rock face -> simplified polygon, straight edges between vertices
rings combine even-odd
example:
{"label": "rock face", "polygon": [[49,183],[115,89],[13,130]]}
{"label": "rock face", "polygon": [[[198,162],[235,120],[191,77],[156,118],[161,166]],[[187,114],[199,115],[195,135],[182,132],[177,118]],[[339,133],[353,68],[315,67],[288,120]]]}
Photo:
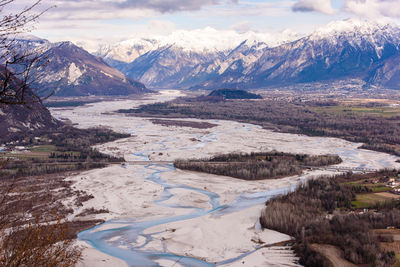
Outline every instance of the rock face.
{"label": "rock face", "polygon": [[211,49],[196,50],[189,42],[172,43],[168,45],[158,46],[153,42],[149,42],[144,45],[133,46],[131,53],[127,52],[125,47],[122,54],[134,55],[134,57],[116,57],[118,45],[103,56],[111,63],[115,57],[114,66],[129,77],[142,81],[151,87],[168,88],[205,88],[211,89],[228,87],[239,88],[256,88],[274,86],[294,85],[301,83],[307,83],[346,80],[358,80],[366,85],[376,85],[400,90],[400,80],[397,75],[400,55],[400,28],[389,24],[382,24],[369,21],[352,19],[333,22],[317,30],[310,35],[296,40],[289,38],[285,41],[273,44],[263,38],[252,38],[244,39],[238,46],[220,48],[211,45]]}
{"label": "rock face", "polygon": [[104,60],[91,54],[70,42],[52,43],[42,39],[20,39],[18,41],[22,49],[27,50],[33,50],[40,54],[49,62],[37,68],[34,73],[32,87],[39,88],[43,95],[53,92],[58,96],[74,96],[97,95],[119,95],[140,94],[148,91],[143,84],[125,76],[124,74],[108,65]]}
{"label": "rock face", "polygon": [[151,51],[141,56],[131,63],[125,66],[122,70],[129,77],[138,77],[140,81],[154,88],[172,88],[176,87],[183,88],[202,82],[207,79],[212,78],[209,73],[203,70],[205,65],[206,66],[212,63],[211,62],[220,60],[221,56],[217,53],[209,53],[205,54],[187,51],[185,51],[180,48],[173,46],[169,46],[153,51]]}

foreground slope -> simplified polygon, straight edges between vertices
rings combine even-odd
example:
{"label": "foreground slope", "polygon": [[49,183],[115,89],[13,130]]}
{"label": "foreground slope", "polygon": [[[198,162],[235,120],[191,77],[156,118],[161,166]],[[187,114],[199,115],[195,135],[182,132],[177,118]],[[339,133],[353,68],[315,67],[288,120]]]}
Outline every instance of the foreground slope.
{"label": "foreground slope", "polygon": [[[23,90],[17,91],[18,97],[23,94],[23,99],[26,104],[8,104],[0,103],[0,143],[25,137],[30,133],[38,133],[44,131],[50,131],[62,126],[62,123],[54,118],[49,111],[38,99],[29,87],[22,91]],[[12,75],[9,84],[18,88],[21,86],[21,81]],[[4,68],[0,68],[0,83],[3,83],[4,79]]]}

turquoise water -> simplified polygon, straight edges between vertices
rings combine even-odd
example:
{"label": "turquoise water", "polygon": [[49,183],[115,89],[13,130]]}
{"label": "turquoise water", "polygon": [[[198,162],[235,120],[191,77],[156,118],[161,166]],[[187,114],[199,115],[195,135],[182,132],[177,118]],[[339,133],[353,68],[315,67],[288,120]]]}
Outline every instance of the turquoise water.
{"label": "turquoise water", "polygon": [[[166,252],[166,248],[162,251],[153,251],[145,249],[146,245],[153,240],[153,236],[160,233],[143,234],[145,230],[152,227],[168,223],[187,220],[211,214],[219,216],[234,212],[256,205],[263,203],[273,196],[285,193],[294,188],[287,188],[249,194],[243,194],[236,198],[234,202],[228,205],[221,205],[219,201],[220,197],[218,194],[197,188],[178,184],[171,184],[161,179],[161,174],[167,172],[172,172],[176,170],[172,164],[150,164],[145,167],[151,173],[146,179],[162,186],[163,191],[159,199],[155,199],[153,202],[158,205],[165,207],[179,209],[187,209],[188,213],[184,215],[139,222],[134,219],[121,219],[108,221],[100,225],[79,233],[78,238],[85,241],[98,250],[109,255],[116,257],[123,260],[130,266],[138,266],[142,267],[153,266],[161,266],[154,261],[162,259],[178,262],[183,266],[197,267],[221,265],[234,262],[250,254],[258,249],[257,247],[252,251],[245,253],[233,259],[228,259],[218,263],[210,263],[194,258],[177,255]],[[177,188],[183,189],[202,194],[208,197],[211,208],[207,209],[183,205],[166,203],[166,201],[175,195],[170,190]],[[196,136],[201,142],[193,146],[177,148],[181,150],[191,149],[203,146],[208,143],[217,141],[217,137],[215,133]],[[133,154],[143,161],[149,161],[149,159],[145,154],[153,151],[144,151]],[[159,142],[162,151],[170,150],[167,145],[168,141],[175,141],[172,139]],[[139,237],[145,241],[139,245],[137,241]],[[101,230],[103,226],[107,226],[108,230]],[[249,131],[249,127],[243,127],[243,130]]]}
{"label": "turquoise water", "polygon": [[[188,257],[184,257],[166,252],[152,251],[144,249],[147,244],[153,240],[153,235],[160,233],[142,234],[146,229],[163,224],[191,219],[211,214],[222,215],[241,210],[264,202],[274,196],[285,193],[292,188],[287,188],[251,194],[244,194],[239,196],[232,204],[222,206],[219,202],[220,195],[208,191],[183,185],[177,185],[171,184],[161,179],[161,174],[165,172],[170,172],[175,170],[172,164],[165,165],[155,164],[150,164],[145,167],[151,171],[151,175],[145,178],[164,187],[164,190],[159,199],[153,201],[158,205],[173,208],[185,209],[189,210],[188,214],[160,219],[141,222],[137,222],[134,220],[125,219],[109,221],[78,234],[78,238],[87,242],[95,248],[107,254],[121,259],[131,266],[160,266],[154,260],[162,259],[176,261],[181,265],[186,266],[214,266],[233,262],[247,255],[252,252],[245,253],[234,259],[228,259],[218,263],[210,263],[194,258]],[[164,203],[169,199],[174,196],[169,190],[179,188],[188,190],[205,195],[209,198],[210,209],[204,209],[182,205]],[[122,224],[126,225],[122,227],[117,227],[105,230],[97,230],[104,226],[120,225]],[[146,241],[140,245],[136,245],[139,236],[144,237]],[[137,156],[145,156],[142,154],[137,154]],[[106,241],[112,239],[113,241]]]}

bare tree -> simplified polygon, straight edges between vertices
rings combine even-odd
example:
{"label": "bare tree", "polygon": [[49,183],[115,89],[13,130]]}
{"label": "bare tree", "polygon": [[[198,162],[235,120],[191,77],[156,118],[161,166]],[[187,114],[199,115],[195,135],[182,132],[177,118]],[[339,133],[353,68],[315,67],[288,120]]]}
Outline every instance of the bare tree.
{"label": "bare tree", "polygon": [[33,26],[42,14],[49,9],[38,10],[42,0],[36,0],[33,4],[26,6],[20,10],[13,12],[8,11],[15,4],[16,0],[0,0],[0,104],[24,104],[41,101],[40,95],[40,91],[30,88],[34,70],[45,64],[47,60],[41,56],[40,51],[29,51],[22,47],[17,41],[18,35],[32,30]]}
{"label": "bare tree", "polygon": [[[26,192],[15,184],[15,179],[7,180],[0,176],[0,266],[74,266],[80,258],[80,249],[75,246],[67,227],[68,223],[60,219],[56,220],[49,218],[42,220],[38,215],[36,220],[32,221],[32,216],[24,206],[28,201],[25,196],[31,194],[37,194],[37,192]],[[41,102],[40,92],[29,87],[33,77],[38,77],[33,75],[34,70],[47,62],[38,50],[29,51],[18,42],[19,35],[30,31],[41,15],[48,10],[40,8],[41,0],[36,0],[31,4],[13,12],[17,0],[0,0],[0,107],[10,105],[24,105]],[[6,160],[0,159],[0,169],[5,168]],[[40,194],[34,197],[41,198]]]}

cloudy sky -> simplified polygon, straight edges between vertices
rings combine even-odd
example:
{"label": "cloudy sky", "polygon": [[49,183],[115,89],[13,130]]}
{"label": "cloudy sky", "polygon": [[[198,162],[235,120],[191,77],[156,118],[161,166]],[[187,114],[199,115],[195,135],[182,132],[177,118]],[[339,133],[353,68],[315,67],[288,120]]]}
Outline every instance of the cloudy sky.
{"label": "cloudy sky", "polygon": [[[155,34],[168,34],[178,29],[190,30],[210,27],[220,30],[234,30],[238,32],[254,31],[259,32],[279,32],[288,29],[300,33],[307,33],[331,21],[355,17],[377,20],[386,19],[392,19],[396,21],[400,18],[400,0],[146,0],[42,0],[41,9],[54,6],[43,15],[33,34],[55,41],[62,40],[106,40],[110,41],[127,39]],[[17,5],[27,5],[34,0],[16,0]]]}

